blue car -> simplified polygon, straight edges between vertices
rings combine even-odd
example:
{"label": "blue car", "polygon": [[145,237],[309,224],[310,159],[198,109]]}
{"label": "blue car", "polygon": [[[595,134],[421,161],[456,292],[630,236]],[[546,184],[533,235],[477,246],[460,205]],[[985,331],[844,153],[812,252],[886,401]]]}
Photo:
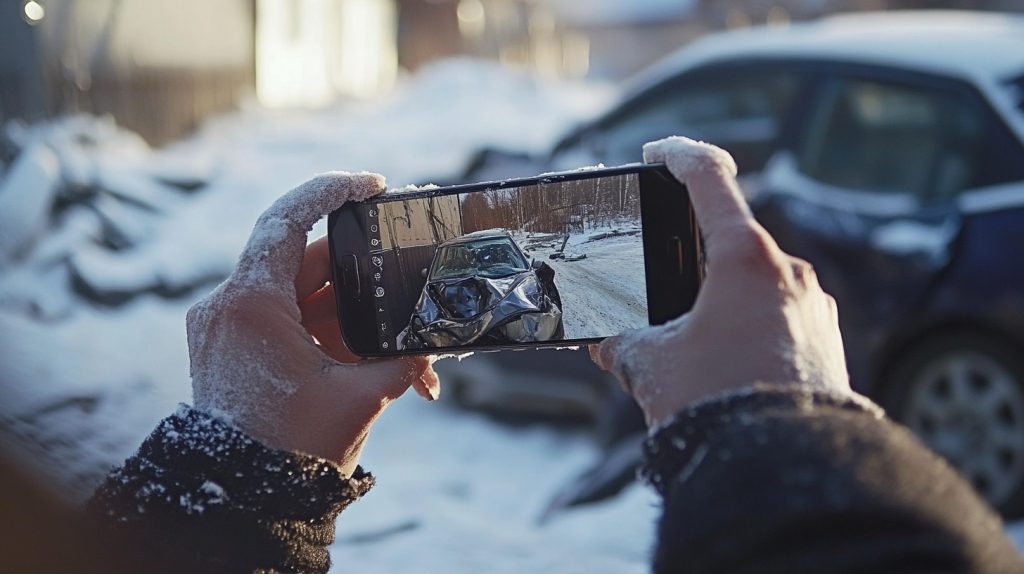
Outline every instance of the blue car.
{"label": "blue car", "polygon": [[676,133],[706,140],[730,150],[740,167],[740,181],[756,214],[785,250],[814,264],[824,288],[837,298],[853,384],[961,469],[981,494],[1010,517],[1024,514],[1024,254],[1024,123],[1024,17],[961,12],[909,12],[841,16],[787,27],[754,29],[711,35],[664,59],[625,90],[624,97],[604,115],[570,133],[543,159],[491,150],[478,155],[463,180],[491,179],[602,162],[611,165],[639,161],[642,143]]}
{"label": "blue car", "polygon": [[934,19],[908,16],[900,27],[885,19],[863,32],[861,45],[850,44],[823,25],[815,58],[806,57],[807,38],[794,37],[774,49],[772,65],[799,78],[800,89],[779,132],[779,145],[761,172],[752,202],[756,215],[785,250],[813,262],[825,289],[836,297],[854,387],[877,400],[937,451],[953,462],[988,500],[1012,516],[1024,511],[1024,259],[1017,252],[1024,243],[1024,19],[974,16],[962,20],[948,15]]}

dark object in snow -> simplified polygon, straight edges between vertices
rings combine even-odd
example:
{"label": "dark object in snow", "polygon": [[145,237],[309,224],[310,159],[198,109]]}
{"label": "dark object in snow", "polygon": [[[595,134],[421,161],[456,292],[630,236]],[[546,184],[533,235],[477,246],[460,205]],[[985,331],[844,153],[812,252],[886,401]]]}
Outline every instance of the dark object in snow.
{"label": "dark object in snow", "polygon": [[486,413],[502,424],[555,424],[559,426],[582,424],[595,424],[606,410],[610,397],[621,392],[619,383],[609,373],[596,369],[586,349],[570,350],[539,349],[531,352],[529,360],[524,362],[521,353],[479,353],[459,361],[438,361],[434,367],[446,387],[441,400],[451,400],[461,407]]}
{"label": "dark object in snow", "polygon": [[613,497],[636,480],[636,472],[642,461],[641,445],[645,437],[644,433],[637,433],[626,437],[612,445],[605,453],[601,461],[565,486],[553,497],[538,520],[541,525],[549,522],[556,514],[572,507],[600,501]]}
{"label": "dark object in snow", "polygon": [[582,260],[587,258],[586,254],[567,254],[560,252],[549,254],[549,259],[554,260],[561,260],[569,262]]}
{"label": "dark object in snow", "polygon": [[480,235],[471,234],[450,240],[437,247],[426,282],[408,325],[398,337],[398,347],[405,349],[457,347],[476,344],[499,344],[561,340],[564,336],[560,296],[553,280],[554,270],[536,259],[531,265],[507,231]]}
{"label": "dark object in snow", "polygon": [[617,382],[612,393],[605,402],[600,414],[597,432],[598,443],[602,448],[601,456],[594,464],[560,488],[549,503],[541,518],[542,523],[555,514],[569,508],[612,498],[636,481],[637,472],[642,462],[642,453],[638,447],[647,435],[647,428],[643,412],[633,398],[621,390],[621,386]]}
{"label": "dark object in snow", "polygon": [[632,236],[640,234],[641,230],[612,230],[607,232],[594,234],[587,239],[588,242],[593,241],[622,236]]}
{"label": "dark object in snow", "polygon": [[539,248],[554,248],[554,241],[562,238],[562,234],[545,234],[547,235],[530,236],[524,243],[522,248],[526,251],[530,251]]}

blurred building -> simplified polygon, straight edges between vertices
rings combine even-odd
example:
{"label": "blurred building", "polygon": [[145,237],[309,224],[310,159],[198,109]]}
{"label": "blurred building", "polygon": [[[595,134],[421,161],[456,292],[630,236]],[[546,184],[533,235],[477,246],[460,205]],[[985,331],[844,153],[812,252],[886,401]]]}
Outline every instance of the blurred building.
{"label": "blurred building", "polygon": [[15,118],[35,119],[76,112],[112,115],[122,125],[159,144],[181,137],[209,115],[234,108],[242,99],[255,95],[268,106],[304,106],[325,104],[339,95],[369,96],[390,88],[397,73],[395,0],[174,0],[0,0],[0,122]]}
{"label": "blurred building", "polygon": [[0,122],[13,118],[33,119],[78,111],[110,115],[154,144],[170,141],[190,131],[207,116],[233,108],[246,96],[255,96],[261,104],[274,107],[319,106],[341,97],[371,97],[392,88],[401,68],[414,71],[434,59],[467,55],[531,69],[543,77],[620,80],[709,31],[765,24],[781,25],[843,11],[933,8],[1024,11],[1023,0],[343,0],[0,0]]}
{"label": "blurred building", "polygon": [[277,107],[324,105],[339,96],[368,97],[378,94],[392,87],[398,72],[397,6],[394,0],[257,0],[256,8],[256,84],[259,101],[265,105]]}
{"label": "blurred building", "polygon": [[119,123],[137,131],[152,142],[168,141],[191,129],[206,115],[232,107],[242,94],[250,92],[253,84],[253,13],[251,0],[223,0],[215,3],[202,0],[177,0],[173,3],[156,0],[27,0],[0,0],[0,84],[4,95],[0,101],[0,119],[19,117],[31,119],[63,113],[84,112],[115,115]]}
{"label": "blurred building", "polygon": [[587,40],[561,23],[550,2],[542,0],[399,0],[399,61],[402,67],[413,70],[433,60],[444,57],[465,56],[496,60],[509,65],[528,67],[548,76],[582,76],[586,74],[589,58]]}
{"label": "blurred building", "polygon": [[546,77],[579,78],[585,77],[618,78],[625,76],[701,32],[703,28],[694,25],[693,11],[699,0],[593,0],[584,2],[570,0],[399,0],[399,61],[403,67],[413,70],[434,59],[462,55],[496,60],[505,64],[529,68]]}

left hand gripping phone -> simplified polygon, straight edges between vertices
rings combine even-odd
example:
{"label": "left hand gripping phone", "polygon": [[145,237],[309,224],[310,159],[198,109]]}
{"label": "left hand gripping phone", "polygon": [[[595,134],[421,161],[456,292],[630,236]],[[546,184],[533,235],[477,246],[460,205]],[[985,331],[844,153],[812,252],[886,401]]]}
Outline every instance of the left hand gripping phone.
{"label": "left hand gripping phone", "polygon": [[382,195],[361,203],[349,203],[330,214],[328,232],[338,317],[344,340],[353,352],[366,358],[470,350],[559,347],[590,344],[628,329],[663,323],[691,309],[703,278],[703,255],[699,233],[685,188],[662,164],[637,165],[549,174],[535,177]]}

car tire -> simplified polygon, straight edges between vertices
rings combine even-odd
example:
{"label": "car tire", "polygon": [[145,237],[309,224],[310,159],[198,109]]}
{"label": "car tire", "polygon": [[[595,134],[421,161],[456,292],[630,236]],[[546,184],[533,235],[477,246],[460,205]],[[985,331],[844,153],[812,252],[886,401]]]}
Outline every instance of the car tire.
{"label": "car tire", "polygon": [[984,498],[1009,519],[1024,515],[1024,363],[1019,349],[996,337],[975,332],[956,332],[926,340],[914,346],[892,368],[881,403],[893,418],[909,427],[930,447],[951,462]]}

